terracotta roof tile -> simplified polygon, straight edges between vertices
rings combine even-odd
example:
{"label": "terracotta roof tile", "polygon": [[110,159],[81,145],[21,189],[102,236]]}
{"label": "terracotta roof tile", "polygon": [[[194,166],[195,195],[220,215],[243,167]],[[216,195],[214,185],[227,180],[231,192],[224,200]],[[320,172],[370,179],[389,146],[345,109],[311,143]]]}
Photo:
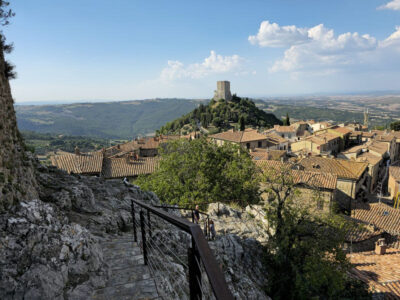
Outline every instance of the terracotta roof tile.
{"label": "terracotta roof tile", "polygon": [[375,226],[380,229],[381,229],[390,234],[396,235],[400,235],[400,209],[396,209],[383,203],[371,203],[367,204],[358,204],[355,209],[353,209],[351,213],[351,217],[355,219]]}
{"label": "terracotta roof tile", "polygon": [[351,275],[367,283],[374,293],[382,293],[385,295],[385,299],[400,299],[400,251],[396,249],[388,248],[385,255],[377,255],[374,251],[370,251],[348,254],[348,258],[354,267],[350,272]]}
{"label": "terracotta roof tile", "polygon": [[396,180],[400,180],[400,166],[390,166],[389,169],[390,176],[391,176]]}
{"label": "terracotta roof tile", "polygon": [[125,156],[124,158],[109,158],[105,159],[105,163],[102,174],[106,178],[116,178],[131,177],[140,175],[153,173],[158,167],[160,159],[157,157],[152,157],[140,158],[136,161],[128,162],[128,160]]}
{"label": "terracotta roof tile", "polygon": [[256,151],[250,152],[250,154],[253,160],[279,160],[286,155],[286,151],[284,150],[268,150],[264,149],[258,150],[256,148]]}
{"label": "terracotta roof tile", "polygon": [[360,178],[368,166],[368,164],[364,162],[356,162],[340,159],[336,159],[317,157],[310,157],[304,158],[298,163],[301,165],[308,171],[317,172],[330,173],[335,175],[339,178],[354,179],[356,180]]}
{"label": "terracotta roof tile", "polygon": [[335,127],[337,128],[333,128],[331,129],[339,133],[343,134],[343,135],[352,133],[352,130],[348,128],[344,127]]}
{"label": "terracotta roof tile", "polygon": [[334,134],[326,132],[322,132],[324,133],[315,134],[310,136],[305,139],[308,140],[309,140],[316,144],[321,145],[323,145],[327,143],[332,140],[339,139],[340,137]]}
{"label": "terracotta roof tile", "polygon": [[287,163],[283,163],[279,161],[267,160],[258,160],[260,161],[255,161],[256,165],[263,170],[273,169],[279,172],[281,170],[285,170],[288,168],[290,169],[291,175],[295,184],[303,184],[312,187],[324,188],[328,189],[335,190],[337,185],[337,176],[332,174],[324,173],[312,172],[300,170],[292,170],[293,166]]}
{"label": "terracotta roof tile", "polygon": [[103,155],[101,152],[95,152],[91,153],[78,155],[70,153],[66,154],[58,154],[51,157],[52,165],[57,167],[70,173],[79,174],[96,174],[96,173],[100,174],[102,169]]}
{"label": "terracotta roof tile", "polygon": [[392,134],[385,134],[383,135],[377,135],[375,138],[375,140],[383,142],[391,142],[397,138]]}
{"label": "terracotta roof tile", "polygon": [[247,129],[244,131],[234,131],[232,130],[216,134],[210,136],[211,138],[239,143],[248,142],[252,141],[265,140],[266,138],[265,136],[257,132],[257,130],[253,129]]}
{"label": "terracotta roof tile", "polygon": [[356,159],[356,161],[361,162],[366,162],[372,165],[374,165],[378,164],[382,161],[382,157],[369,152],[362,152]]}
{"label": "terracotta roof tile", "polygon": [[286,139],[275,133],[266,133],[265,135],[268,141],[269,141],[278,145],[282,143],[284,143],[289,142]]}
{"label": "terracotta roof tile", "polygon": [[388,152],[388,145],[386,143],[382,142],[381,142],[374,140],[369,146],[368,144],[368,149],[375,152],[380,154],[383,155]]}
{"label": "terracotta roof tile", "polygon": [[274,130],[278,132],[295,132],[296,130],[296,128],[292,126],[288,126],[274,125]]}

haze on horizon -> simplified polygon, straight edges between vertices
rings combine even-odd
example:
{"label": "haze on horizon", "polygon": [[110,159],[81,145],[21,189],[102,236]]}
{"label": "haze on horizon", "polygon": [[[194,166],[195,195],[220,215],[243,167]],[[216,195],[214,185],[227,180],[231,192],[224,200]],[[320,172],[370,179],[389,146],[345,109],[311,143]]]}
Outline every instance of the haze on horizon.
{"label": "haze on horizon", "polygon": [[229,80],[233,91],[240,95],[253,96],[291,95],[399,90],[400,66],[400,0],[276,1],[201,1],[197,2],[181,1],[136,1],[74,0],[62,2],[49,0],[29,1],[15,0],[11,4],[16,16],[5,30],[8,41],[13,42],[16,50],[8,57],[17,67],[18,78],[11,82],[14,97],[17,103],[39,101],[122,100],[158,98],[212,98],[216,80]]}

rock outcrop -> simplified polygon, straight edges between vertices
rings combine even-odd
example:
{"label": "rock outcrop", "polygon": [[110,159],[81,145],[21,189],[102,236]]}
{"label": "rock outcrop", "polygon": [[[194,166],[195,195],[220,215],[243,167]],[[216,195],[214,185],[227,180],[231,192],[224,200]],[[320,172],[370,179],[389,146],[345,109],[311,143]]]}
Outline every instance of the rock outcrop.
{"label": "rock outcrop", "polygon": [[93,177],[72,176],[54,168],[39,167],[37,174],[38,189],[40,198],[20,201],[0,214],[0,299],[87,299],[94,289],[104,287],[109,275],[109,267],[103,257],[103,251],[99,244],[102,240],[131,228],[130,198],[158,201],[154,194],[143,192],[137,188],[124,186],[121,181],[106,181]]}

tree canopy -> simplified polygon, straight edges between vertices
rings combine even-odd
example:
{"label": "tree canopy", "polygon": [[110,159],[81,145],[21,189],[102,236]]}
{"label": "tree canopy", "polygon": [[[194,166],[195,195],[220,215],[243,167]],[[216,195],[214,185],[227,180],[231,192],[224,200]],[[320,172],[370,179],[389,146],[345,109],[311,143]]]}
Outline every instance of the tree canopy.
{"label": "tree canopy", "polygon": [[400,131],[400,121],[394,121],[396,122],[392,122],[390,125],[390,129],[396,131]]}
{"label": "tree canopy", "polygon": [[246,150],[236,145],[228,143],[220,147],[202,138],[190,141],[182,139],[168,142],[160,148],[161,160],[159,169],[151,175],[139,177],[136,182],[142,189],[154,191],[162,202],[173,204],[186,205],[217,202],[228,203],[235,203],[243,207],[249,204],[253,204],[259,202],[259,190],[255,166]]}

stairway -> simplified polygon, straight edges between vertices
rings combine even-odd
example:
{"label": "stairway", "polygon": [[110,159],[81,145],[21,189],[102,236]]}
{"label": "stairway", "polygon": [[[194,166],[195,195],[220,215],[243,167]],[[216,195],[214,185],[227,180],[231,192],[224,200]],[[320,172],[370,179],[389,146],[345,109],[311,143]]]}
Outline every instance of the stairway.
{"label": "stairway", "polygon": [[124,300],[132,299],[139,300],[161,299],[158,295],[155,282],[150,273],[149,267],[144,264],[143,256],[138,245],[133,240],[132,235],[125,235],[121,236],[115,236],[101,242],[105,261],[109,266],[111,270],[111,275],[105,287],[94,291],[91,299],[102,300],[109,300],[113,299]]}

